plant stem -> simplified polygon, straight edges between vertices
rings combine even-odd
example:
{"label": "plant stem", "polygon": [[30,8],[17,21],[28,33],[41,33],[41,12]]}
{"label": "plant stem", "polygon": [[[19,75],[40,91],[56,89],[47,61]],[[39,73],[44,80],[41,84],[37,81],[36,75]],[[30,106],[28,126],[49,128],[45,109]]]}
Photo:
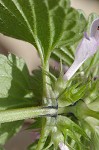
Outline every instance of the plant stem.
{"label": "plant stem", "polygon": [[73,113],[73,107],[72,106],[69,106],[65,107],[59,107],[58,110],[58,114],[65,114],[66,115],[70,113]]}
{"label": "plant stem", "polygon": [[43,73],[42,71],[43,75],[43,105],[48,106],[56,106],[57,104],[56,103],[54,94],[52,90],[50,78],[48,72],[49,74],[49,59],[46,58],[46,59],[43,65]]}
{"label": "plant stem", "polygon": [[36,150],[42,150],[44,146],[46,140],[50,132],[50,126],[48,126],[51,120],[51,117],[47,118],[43,118],[42,123],[42,127],[40,139],[39,138],[38,144],[36,148]]}
{"label": "plant stem", "polygon": [[49,73],[49,62],[47,61],[45,61],[43,65],[42,76],[43,74],[43,105],[48,106],[46,105],[50,105],[51,101],[50,99],[49,86],[50,82],[49,84],[49,78],[47,74],[48,71]]}
{"label": "plant stem", "polygon": [[99,112],[89,109],[86,103],[80,100],[80,101],[77,102],[75,106],[71,106],[71,108],[70,108],[72,112],[77,118],[81,119],[81,120],[86,118],[87,117],[91,117],[95,118],[99,120]]}
{"label": "plant stem", "polygon": [[40,117],[38,116],[43,116],[43,115],[45,116],[50,114],[51,115],[56,114],[57,112],[57,110],[52,108],[35,107],[28,107],[26,108],[20,108],[9,110],[0,111],[0,123],[10,122],[14,121],[27,119],[31,118]]}
{"label": "plant stem", "polygon": [[86,116],[89,116],[95,118],[99,120],[99,112],[94,111],[89,109],[86,113]]}

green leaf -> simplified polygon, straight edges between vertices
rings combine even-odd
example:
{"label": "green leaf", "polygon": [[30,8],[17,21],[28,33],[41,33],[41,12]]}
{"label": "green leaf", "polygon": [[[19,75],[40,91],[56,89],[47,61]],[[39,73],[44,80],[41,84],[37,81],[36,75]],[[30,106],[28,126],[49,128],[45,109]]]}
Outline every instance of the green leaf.
{"label": "green leaf", "polygon": [[7,140],[13,136],[18,132],[19,132],[20,128],[21,129],[23,122],[24,121],[18,121],[9,123],[0,124],[0,146],[3,146],[6,142]]}
{"label": "green leaf", "polygon": [[43,58],[47,59],[50,55],[50,53],[54,48],[64,44],[70,44],[73,42],[77,41],[82,35],[83,29],[85,26],[85,18],[78,11],[73,8],[70,7],[70,3],[69,0],[27,0],[24,4],[24,0],[10,0],[12,1],[5,0],[1,0],[0,3],[0,32],[6,35],[22,40],[32,43],[37,49],[43,61]]}
{"label": "green leaf", "polygon": [[[84,30],[85,32],[86,22],[85,16],[83,12],[84,11],[78,10],[78,16],[75,16],[78,18],[74,19],[76,21],[75,28],[76,35],[75,35],[77,39],[75,40],[74,41],[71,37],[72,42],[68,44],[65,46],[63,45],[56,48],[54,50],[52,54],[52,58],[53,58],[58,61],[60,61],[60,59],[63,60],[63,63],[68,66],[71,66],[72,62],[73,64],[74,59],[74,55],[79,41],[83,35]],[[68,30],[72,30],[74,24],[74,22],[72,26],[67,24],[69,24],[69,22],[67,23],[66,21],[66,25],[68,25]],[[81,33],[81,36],[78,35]],[[79,28],[79,32],[78,30]],[[67,42],[67,39],[66,40]]]}
{"label": "green leaf", "polygon": [[90,149],[98,150],[99,146],[99,120],[96,119],[91,117],[87,117],[89,118],[85,118],[87,119],[83,122],[84,130],[86,130],[87,133],[91,140],[90,141]]}
{"label": "green leaf", "polygon": [[58,96],[57,97],[59,107],[63,107],[73,104],[80,99],[83,98],[86,93],[86,90],[88,86],[88,82],[82,82],[76,81],[79,83],[74,83],[72,80],[70,83],[70,81],[66,83],[65,84],[63,80],[63,84],[62,82],[58,80],[55,84],[55,94],[56,92]]}
{"label": "green leaf", "polygon": [[64,137],[61,131],[55,126],[54,126],[51,133],[51,139],[54,145],[55,149],[59,148],[58,147],[58,145],[60,142],[64,142]]}
{"label": "green leaf", "polygon": [[98,112],[99,110],[99,94],[94,101],[88,104],[88,106],[90,109]]}
{"label": "green leaf", "polygon": [[[88,103],[89,105],[92,104],[93,105],[96,100],[98,102],[98,98],[99,98],[99,79],[97,78],[95,80],[93,78],[91,80],[92,80],[87,90],[87,93],[86,92],[85,101],[86,101],[86,103]],[[95,110],[97,107],[94,107]],[[92,104],[93,103],[93,104]],[[98,105],[97,106],[98,106]]]}
{"label": "green leaf", "polygon": [[98,150],[99,148],[99,126],[97,126],[94,128],[94,132],[92,134],[92,139],[94,147],[95,150]]}
{"label": "green leaf", "polygon": [[60,61],[60,58],[63,62],[64,63],[69,66],[73,63],[74,57],[73,50],[72,52],[72,47],[67,47],[63,46],[65,47],[56,48],[53,52],[52,57],[53,58],[58,61]]}
{"label": "green leaf", "polygon": [[[14,97],[14,92],[16,92],[14,88],[16,89],[19,94],[18,96],[20,96],[21,93],[23,96],[25,92],[26,91],[19,91],[21,90],[17,88],[16,87],[15,85],[19,85],[20,87],[20,88],[24,89],[24,85],[25,87],[28,86],[29,86],[27,82],[27,78],[26,80],[25,77],[24,73],[22,76],[22,72],[21,72],[24,67],[25,64],[23,60],[18,58],[13,55],[9,55],[8,58],[6,56],[2,55],[0,55],[0,82],[1,80],[0,85],[0,97],[4,97],[3,98],[8,96],[9,94],[10,87],[11,88],[13,88],[12,91],[13,89],[13,95]],[[14,86],[12,84],[12,79],[15,84]],[[13,77],[16,76],[16,78]],[[21,84],[22,82],[24,84]],[[24,82],[25,80],[26,82]],[[20,82],[21,80],[21,83]]]}
{"label": "green leaf", "polygon": [[20,107],[27,106],[31,106],[33,103],[33,99],[32,101],[33,96],[31,87],[30,76],[28,72],[27,68],[23,60],[19,58],[14,56],[15,55],[10,55],[7,57],[3,55],[0,55],[0,110],[4,110],[4,109]]}
{"label": "green leaf", "polygon": [[86,146],[82,143],[81,138],[82,137],[84,137],[86,141],[89,141],[89,139],[87,135],[83,130],[81,126],[78,124],[77,124],[70,119],[65,116],[58,116],[57,121],[57,125],[60,130],[60,132],[61,130],[64,136],[65,139],[65,143],[66,141],[67,145],[71,147],[71,149],[76,150],[74,149],[78,148],[78,150],[83,150],[81,149],[83,146],[84,150]]}
{"label": "green leaf", "polygon": [[35,98],[37,102],[38,100],[39,105],[42,104],[42,100],[43,94],[42,96],[43,92],[43,84],[42,71],[43,70],[39,69],[37,70],[33,70],[30,82],[31,82],[31,87],[33,91],[33,95]]}
{"label": "green leaf", "polygon": [[[74,122],[72,120],[65,116],[58,116],[57,121],[57,125],[62,131],[64,127],[64,129],[67,129],[73,132],[76,132],[87,138],[88,138],[86,134],[81,127]],[[63,128],[61,128],[61,127],[62,127]]]}
{"label": "green leaf", "polygon": [[43,149],[44,150],[50,149],[48,150],[53,150],[52,146],[53,148],[53,142],[51,140],[51,136],[48,136]]}

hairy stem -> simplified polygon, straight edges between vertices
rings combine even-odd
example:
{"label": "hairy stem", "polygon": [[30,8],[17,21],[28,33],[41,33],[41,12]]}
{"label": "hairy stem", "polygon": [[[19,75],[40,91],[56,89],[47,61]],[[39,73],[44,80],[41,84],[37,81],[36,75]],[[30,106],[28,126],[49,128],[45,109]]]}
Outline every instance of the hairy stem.
{"label": "hairy stem", "polygon": [[9,110],[0,111],[0,123],[10,122],[20,120],[28,119],[31,118],[29,119],[41,116],[45,116],[50,114],[51,115],[56,114],[57,110],[53,108],[49,108],[37,107],[30,107],[26,108],[20,108]]}
{"label": "hairy stem", "polygon": [[57,105],[55,99],[54,93],[53,93],[51,85],[51,81],[48,72],[49,74],[49,59],[46,59],[43,65],[43,69],[42,73],[43,77],[43,105],[48,106],[56,106]]}
{"label": "hairy stem", "polygon": [[50,132],[50,126],[47,126],[47,124],[49,124],[51,120],[51,117],[47,118],[43,118],[42,122],[42,126],[44,127],[42,127],[40,139],[39,138],[38,144],[36,148],[36,150],[42,150],[44,146],[46,140]]}
{"label": "hairy stem", "polygon": [[50,87],[49,88],[50,84],[50,80],[47,74],[49,71],[49,63],[50,62],[46,61],[45,62],[43,65],[43,72],[42,70],[43,78],[43,104],[47,106],[51,104],[50,93],[49,89]]}

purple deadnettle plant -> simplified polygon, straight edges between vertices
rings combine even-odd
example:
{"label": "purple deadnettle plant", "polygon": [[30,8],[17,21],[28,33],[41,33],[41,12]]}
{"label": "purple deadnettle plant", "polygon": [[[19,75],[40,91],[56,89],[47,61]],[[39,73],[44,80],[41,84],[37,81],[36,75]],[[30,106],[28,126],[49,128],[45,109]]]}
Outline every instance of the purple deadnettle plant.
{"label": "purple deadnettle plant", "polygon": [[75,59],[73,63],[66,73],[65,72],[64,79],[65,80],[69,80],[79,68],[88,58],[94,55],[97,51],[99,47],[99,18],[95,20],[94,20],[91,26],[90,35],[89,37],[88,35],[85,31],[84,35],[83,39],[82,39],[77,48],[75,56]]}
{"label": "purple deadnettle plant", "polygon": [[[99,150],[99,74],[99,54],[98,50],[99,46],[99,16],[93,13],[87,18],[81,10],[74,9],[70,4],[69,0],[18,0],[0,0],[0,33],[16,39],[31,43],[35,48],[41,61],[41,66],[29,73],[28,67],[23,59],[9,53],[8,56],[0,55],[0,149],[9,149],[6,144],[10,138],[18,133],[25,123],[27,126],[27,132],[34,131],[35,133],[30,146],[26,145],[27,150],[58,150],[60,147],[60,150]],[[82,66],[83,76],[79,73],[79,78],[73,77],[74,74],[77,75],[77,70]],[[52,59],[57,62],[55,68],[52,67],[49,62]],[[13,149],[20,149],[19,144],[16,144]],[[91,26],[90,35],[84,32],[90,28]],[[87,69],[85,72],[85,66],[81,64],[86,61]],[[60,71],[58,66],[59,62],[61,62]],[[76,51],[75,45],[79,44]],[[68,70],[64,73],[62,69]],[[27,119],[30,119],[27,125]],[[21,148],[25,149],[22,145]],[[73,57],[75,52],[75,58]],[[28,48],[27,51],[29,53]]]}

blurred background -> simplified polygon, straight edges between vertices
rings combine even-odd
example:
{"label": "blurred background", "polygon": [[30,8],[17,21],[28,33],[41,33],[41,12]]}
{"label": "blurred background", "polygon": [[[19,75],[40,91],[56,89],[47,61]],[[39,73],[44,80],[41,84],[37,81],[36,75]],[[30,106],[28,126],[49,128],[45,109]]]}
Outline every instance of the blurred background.
{"label": "blurred background", "polygon": [[[39,66],[40,62],[40,61],[36,52],[36,51],[32,45],[28,43],[7,37],[0,34],[0,52],[4,54],[6,54],[8,50],[9,51],[21,57],[23,57],[27,64],[30,72],[38,66]],[[31,132],[27,130],[25,132],[24,127],[17,136],[16,136],[8,141],[5,147],[6,150],[26,150],[26,146],[30,144],[33,140],[33,132]],[[92,12],[99,14],[99,0],[71,0],[71,3],[72,7],[73,7],[84,10],[87,16]],[[27,126],[27,124],[24,125]]]}
{"label": "blurred background", "polygon": [[84,10],[84,12],[85,12],[87,16],[91,13],[94,12],[98,14],[99,14],[99,0],[71,0],[71,5],[76,8],[78,8]]}

